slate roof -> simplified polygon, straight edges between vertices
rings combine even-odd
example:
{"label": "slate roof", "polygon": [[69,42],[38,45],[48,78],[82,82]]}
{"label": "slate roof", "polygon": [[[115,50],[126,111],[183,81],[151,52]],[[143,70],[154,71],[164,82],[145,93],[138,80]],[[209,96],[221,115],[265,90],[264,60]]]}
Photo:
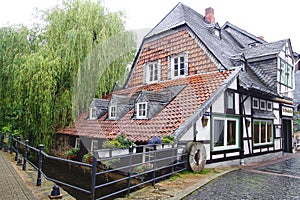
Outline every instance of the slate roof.
{"label": "slate roof", "polygon": [[[97,120],[86,120],[87,113],[81,115],[73,127],[60,130],[59,133],[73,135],[94,137],[97,138],[114,138],[119,130],[124,130],[127,136],[134,141],[147,141],[155,136],[159,137],[172,134],[181,126],[186,124],[178,130],[186,129],[191,125],[187,122],[193,121],[200,108],[208,108],[216,99],[221,93],[220,88],[225,88],[225,86],[237,76],[237,71],[229,70],[231,71],[214,72],[196,75],[184,78],[177,79],[149,85],[143,85],[116,91],[115,94],[132,96],[142,91],[160,92],[161,91],[179,86],[182,86],[180,91],[178,87],[179,93],[159,112],[150,120],[145,119],[133,119],[134,113],[134,108],[133,108],[119,120],[107,120],[107,114],[104,115]],[[207,110],[201,109],[204,113]]]}
{"label": "slate roof", "polygon": [[211,29],[219,29],[219,24],[210,24],[206,22],[205,17],[189,7],[181,3],[179,3],[146,35],[145,39],[154,37],[159,34],[167,31],[170,29],[180,26],[185,25],[190,28],[201,41],[216,58],[225,69],[229,69],[242,63],[232,58],[240,57],[243,54],[243,62],[248,62],[252,70],[252,74],[247,75],[243,75],[239,78],[246,83],[248,78],[256,76],[255,83],[251,85],[257,89],[254,85],[262,85],[261,92],[276,93],[277,71],[273,68],[277,68],[277,64],[273,63],[266,66],[260,67],[259,64],[253,62],[268,56],[271,58],[276,58],[276,56],[287,42],[289,42],[288,39],[270,43],[228,22],[225,23],[220,29],[220,38],[219,38],[212,34]]}

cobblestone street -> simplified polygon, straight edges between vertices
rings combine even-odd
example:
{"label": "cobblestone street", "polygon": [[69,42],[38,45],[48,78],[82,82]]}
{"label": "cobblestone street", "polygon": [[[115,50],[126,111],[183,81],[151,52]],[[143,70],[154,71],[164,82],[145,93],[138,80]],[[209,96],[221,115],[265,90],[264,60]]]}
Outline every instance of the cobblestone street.
{"label": "cobblestone street", "polygon": [[299,184],[300,186],[300,154],[296,155],[298,156],[277,163],[273,163],[263,166],[252,168],[246,168],[230,172],[214,180],[208,184],[202,187],[192,194],[186,197],[185,200],[200,199],[237,199],[300,199]]}

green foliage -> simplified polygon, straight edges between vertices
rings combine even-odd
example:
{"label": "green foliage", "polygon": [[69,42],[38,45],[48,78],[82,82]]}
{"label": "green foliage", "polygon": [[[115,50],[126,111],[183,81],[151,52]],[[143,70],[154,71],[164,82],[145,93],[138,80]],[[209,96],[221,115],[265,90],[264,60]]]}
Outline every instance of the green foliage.
{"label": "green foliage", "polygon": [[120,158],[116,158],[118,159],[112,159],[104,161],[102,163],[105,169],[109,170],[110,169],[116,168],[117,164],[120,163]]}
{"label": "green foliage", "polygon": [[44,143],[46,152],[51,147],[57,130],[72,124],[77,116],[87,110],[92,97],[100,97],[113,89],[116,81],[122,77],[126,70],[126,66],[133,58],[133,51],[134,43],[133,34],[126,31],[123,24],[123,14],[119,12],[113,13],[108,12],[100,3],[90,0],[66,0],[53,9],[41,11],[39,14],[42,24],[37,24],[31,29],[21,26],[15,26],[0,28],[0,97],[1,101],[0,108],[0,128],[10,132],[19,132],[24,138],[29,139],[31,145],[36,146]]}
{"label": "green foliage", "polygon": [[82,162],[91,164],[93,159],[93,154],[90,152],[89,152],[83,156],[82,161]]}
{"label": "green foliage", "polygon": [[69,159],[73,159],[78,155],[79,149],[80,148],[71,148],[67,153],[67,155]]}
{"label": "green foliage", "polygon": [[141,174],[141,173],[149,171],[153,169],[153,164],[149,163],[143,163],[145,164],[141,164],[133,167],[132,173],[137,174]]}
{"label": "green foliage", "polygon": [[175,137],[174,136],[168,135],[169,136],[164,136],[162,139],[162,143],[165,144],[174,144],[175,140]]}
{"label": "green foliage", "polygon": [[112,140],[104,140],[102,146],[102,148],[119,148],[124,149],[136,146],[136,145],[133,141],[126,137],[127,136],[123,133],[120,133],[117,137]]}

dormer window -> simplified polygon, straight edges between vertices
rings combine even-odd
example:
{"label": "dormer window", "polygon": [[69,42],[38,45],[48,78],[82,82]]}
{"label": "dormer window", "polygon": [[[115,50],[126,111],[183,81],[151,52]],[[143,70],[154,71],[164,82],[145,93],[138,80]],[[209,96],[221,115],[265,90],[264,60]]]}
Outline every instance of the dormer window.
{"label": "dormer window", "polygon": [[116,118],[116,113],[117,109],[116,106],[110,106],[109,109],[109,118],[114,119]]}
{"label": "dormer window", "polygon": [[168,77],[172,78],[175,78],[184,76],[188,75],[188,57],[187,53],[183,54],[182,54],[171,57],[171,62],[169,74],[170,76]]}
{"label": "dormer window", "polygon": [[136,110],[137,115],[136,118],[139,119],[146,119],[147,117],[147,103],[145,102],[140,102],[142,103],[137,103],[137,112]]}
{"label": "dormer window", "polygon": [[89,118],[92,120],[95,120],[97,117],[96,112],[96,108],[90,108],[90,114]]}

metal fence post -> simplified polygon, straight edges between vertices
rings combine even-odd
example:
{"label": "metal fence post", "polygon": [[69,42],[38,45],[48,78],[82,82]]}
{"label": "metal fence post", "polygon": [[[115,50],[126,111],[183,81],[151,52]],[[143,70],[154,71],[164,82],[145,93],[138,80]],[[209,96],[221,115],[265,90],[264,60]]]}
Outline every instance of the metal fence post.
{"label": "metal fence post", "polygon": [[23,163],[22,169],[25,170],[26,170],[27,166],[26,167],[27,157],[28,145],[29,141],[27,138],[25,141],[25,149]]}
{"label": "metal fence post", "polygon": [[43,154],[42,153],[44,149],[44,145],[42,144],[40,144],[39,147],[39,157],[38,170],[37,185],[37,186],[41,186],[41,178],[42,168],[43,156],[42,158]]}
{"label": "metal fence post", "polygon": [[127,193],[129,196],[130,192],[131,182],[132,166],[132,162],[133,158],[132,159],[133,153],[133,151],[134,147],[130,147],[129,150],[129,156],[130,154],[129,163],[129,168],[127,176],[128,175],[127,187],[128,187]]}
{"label": "metal fence post", "polygon": [[18,135],[17,139],[17,143],[15,148],[16,148],[15,162],[16,161],[18,161],[19,147],[19,142],[20,138]]}
{"label": "metal fence post", "polygon": [[156,170],[156,158],[157,160],[156,156],[157,158],[156,152],[157,154],[157,149],[155,144],[154,146],[154,157],[153,168],[152,177],[153,181],[152,182],[152,186],[156,185],[155,184]]}
{"label": "metal fence post", "polygon": [[91,196],[92,200],[96,199],[95,198],[95,190],[96,178],[96,174],[97,158],[97,152],[93,151],[92,153],[93,157],[92,166],[91,183]]}
{"label": "metal fence post", "polygon": [[1,138],[0,145],[0,150],[2,150],[4,141],[4,132],[1,132],[1,135],[0,140]]}
{"label": "metal fence post", "polygon": [[10,147],[10,154],[12,154],[13,150],[13,138],[12,133],[10,133],[9,137],[9,141],[10,145],[9,143]]}

